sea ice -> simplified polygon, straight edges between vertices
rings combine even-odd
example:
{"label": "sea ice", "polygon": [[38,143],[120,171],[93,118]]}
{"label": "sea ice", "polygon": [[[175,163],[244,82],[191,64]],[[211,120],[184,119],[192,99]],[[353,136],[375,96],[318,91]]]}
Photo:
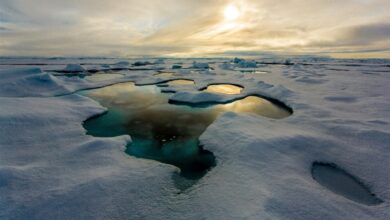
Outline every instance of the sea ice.
{"label": "sea ice", "polygon": [[[116,83],[133,81],[136,85],[145,85],[166,83],[168,79],[155,76],[157,67],[150,65],[147,70],[136,70],[127,67],[119,72],[124,77],[94,82],[78,77],[66,77],[59,74],[68,63],[93,63],[93,68],[121,61],[120,59],[16,58],[2,60],[0,75],[0,219],[390,219],[390,168],[389,159],[390,127],[389,60],[353,60],[310,57],[271,57],[254,60],[260,64],[265,64],[268,74],[246,74],[237,70],[221,68],[220,64],[232,61],[228,59],[167,59],[161,66],[168,69],[178,63],[185,68],[172,70],[174,74],[169,80],[189,79],[194,81],[195,85],[187,86],[168,85],[161,90],[168,92],[169,100],[195,104],[211,102],[227,102],[249,96],[267,97],[291,108],[294,112],[291,116],[277,120],[252,114],[227,112],[219,116],[202,134],[199,139],[204,148],[214,153],[217,165],[205,175],[183,191],[177,188],[178,171],[176,167],[156,161],[132,157],[125,153],[125,146],[132,141],[128,135],[104,138],[87,135],[82,123],[88,118],[102,114],[107,110],[95,101],[73,93],[79,90],[102,87]],[[312,166],[315,161],[333,163],[357,177],[383,204],[366,205],[347,198],[323,186],[312,177]],[[235,84],[244,88],[239,95],[208,93],[201,90],[212,84]],[[15,64],[45,63],[37,68],[15,68]],[[193,62],[209,64],[207,69],[191,69]],[[240,59],[231,65],[238,65]]]}
{"label": "sea ice", "polygon": [[84,72],[86,70],[79,64],[68,64],[63,70],[63,72],[72,73]]}
{"label": "sea ice", "polygon": [[209,64],[208,63],[198,62],[194,61],[192,65],[193,68],[200,69],[207,69],[209,68]]}

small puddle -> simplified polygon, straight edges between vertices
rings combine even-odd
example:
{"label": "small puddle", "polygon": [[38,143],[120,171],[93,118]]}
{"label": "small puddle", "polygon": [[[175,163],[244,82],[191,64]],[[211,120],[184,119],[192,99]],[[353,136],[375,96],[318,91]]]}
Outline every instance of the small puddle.
{"label": "small puddle", "polygon": [[159,77],[164,78],[171,77],[175,76],[175,73],[171,72],[161,72],[153,75],[156,77]]}
{"label": "small puddle", "polygon": [[190,80],[181,79],[177,80],[172,80],[167,82],[168,85],[193,85],[195,84],[194,81]]}
{"label": "small puddle", "polygon": [[205,91],[215,93],[232,94],[240,94],[243,88],[242,87],[230,84],[212,84],[214,85],[209,85],[205,90]]}
{"label": "small puddle", "polygon": [[206,129],[221,113],[229,111],[252,113],[273,118],[287,117],[290,112],[264,99],[252,96],[227,104],[219,104],[204,108],[199,108],[181,105],[168,104],[170,94],[162,93],[156,85],[136,86],[132,83],[120,83],[102,88],[82,91],[81,94],[95,99],[109,109],[106,113],[86,120],[83,125],[89,135],[103,137],[109,137],[128,134],[132,137],[132,142],[127,147],[126,153],[137,157],[150,159],[174,165],[180,168],[180,176],[195,180],[200,178],[212,167],[216,165],[215,157],[212,152],[205,150],[199,143],[198,138]]}
{"label": "small puddle", "polygon": [[263,98],[255,96],[247,96],[249,97],[229,103],[225,104],[219,104],[211,107],[219,112],[227,112],[246,113],[250,113],[275,119],[281,119],[289,116],[293,113],[289,110],[291,109],[286,109],[271,102]]}
{"label": "small puddle", "polygon": [[331,163],[314,162],[312,166],[311,172],[314,179],[320,184],[335,193],[343,196],[353,201],[367,205],[376,205],[384,202],[381,199],[377,198],[376,195],[370,192],[369,188],[360,181],[355,177],[344,170],[340,168],[336,165]]}

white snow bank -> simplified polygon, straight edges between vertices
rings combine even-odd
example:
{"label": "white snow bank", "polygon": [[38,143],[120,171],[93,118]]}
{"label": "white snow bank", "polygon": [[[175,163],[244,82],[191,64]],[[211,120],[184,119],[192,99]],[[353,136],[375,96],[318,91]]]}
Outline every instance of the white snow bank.
{"label": "white snow bank", "polygon": [[[387,197],[386,190],[389,186],[383,185],[390,180],[385,170],[390,170],[390,166],[385,163],[388,159],[388,153],[383,154],[384,140],[375,139],[370,135],[371,131],[361,131],[356,127],[351,129],[349,135],[342,132],[344,138],[340,138],[340,131],[335,127],[333,131],[318,129],[318,124],[327,123],[318,119],[311,122],[305,115],[294,116],[281,120],[274,120],[241,114],[226,113],[213,123],[201,137],[201,143],[216,155],[218,164],[209,174],[204,182],[208,186],[191,193],[192,200],[191,204],[202,202],[203,207],[214,211],[208,213],[208,217],[212,219],[222,217],[229,219],[318,219],[318,216],[326,216],[326,219],[385,219],[389,218],[388,205],[366,206],[352,201],[330,191],[317,183],[311,176],[310,169],[312,162],[319,161],[334,162],[346,169],[371,186],[371,190],[382,198]],[[223,195],[223,199],[215,198],[216,194]],[[356,132],[361,134],[357,136],[352,135]],[[383,152],[377,156],[376,151]],[[199,212],[206,212],[205,208]],[[388,132],[382,135],[390,135]]]}
{"label": "white snow bank", "polygon": [[160,199],[175,194],[171,174],[176,169],[171,166],[148,160],[138,159],[126,155],[124,151],[125,146],[131,139],[127,136],[121,136],[113,138],[95,138],[86,135],[81,123],[90,116],[100,113],[105,110],[89,99],[75,95],[58,98],[0,98],[0,218],[15,219],[77,219],[81,218],[106,219],[112,219],[132,217],[137,218],[158,218],[169,212],[169,201]]}
{"label": "white snow bank", "polygon": [[65,86],[63,81],[55,77],[50,74],[43,72],[38,68],[22,68],[20,69],[16,69],[0,70],[0,96],[16,97],[27,96],[45,96],[66,93],[70,91]]}
{"label": "white snow bank", "polygon": [[209,85],[216,84],[229,84],[238,85],[243,88],[240,94],[234,95],[218,93],[211,93],[204,91],[191,91],[170,87],[163,90],[166,91],[176,91],[169,99],[171,102],[176,103],[189,104],[193,105],[198,104],[221,103],[225,103],[244,98],[248,96],[253,95],[263,97],[270,99],[275,100],[282,102],[288,106],[294,106],[294,104],[290,98],[295,94],[290,90],[281,85],[276,86],[265,83],[262,81],[250,81],[250,80],[232,83],[232,80],[225,80],[221,79],[216,81],[205,81],[208,83],[199,83],[198,89],[203,90]]}

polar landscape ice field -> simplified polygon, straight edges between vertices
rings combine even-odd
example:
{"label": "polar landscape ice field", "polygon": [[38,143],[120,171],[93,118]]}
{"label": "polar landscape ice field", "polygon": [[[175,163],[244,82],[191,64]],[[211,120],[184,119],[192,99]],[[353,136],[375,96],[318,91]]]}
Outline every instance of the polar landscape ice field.
{"label": "polar landscape ice field", "polygon": [[[0,59],[0,219],[390,219],[390,144],[390,60],[355,60],[308,57],[257,59],[222,58],[188,59],[34,58],[19,58],[5,57]],[[115,130],[120,121],[109,128],[102,127],[104,135],[97,135],[88,129],[88,120],[102,118],[103,124],[115,119],[103,120],[116,107],[125,105],[121,100],[133,104],[142,103],[140,112],[154,110],[152,122],[158,125],[181,122],[178,133],[199,122],[201,126],[197,134],[191,134],[193,155],[199,156],[200,152],[207,151],[207,161],[212,158],[208,166],[203,166],[203,158],[189,161],[184,155],[179,162],[153,156],[135,156],[127,151],[137,139],[137,125],[131,125],[131,132]],[[250,110],[243,110],[238,103],[250,95],[283,109],[285,113],[274,116],[252,111],[259,107],[249,103]],[[88,92],[114,88],[124,83],[130,83],[142,96],[135,96],[132,89],[96,98]],[[212,109],[220,109],[204,124],[194,112]],[[143,98],[143,89],[152,86],[154,93],[144,97],[159,97],[157,104],[144,105],[150,99]],[[169,126],[159,131],[163,137],[153,150],[164,151],[165,135],[170,135]],[[183,168],[202,169],[202,173],[193,178],[183,175]],[[213,91],[207,86],[229,84],[222,93]],[[189,147],[178,140],[172,148]],[[140,131],[155,131],[144,125],[139,124]],[[175,113],[180,110],[184,119],[175,118]],[[149,122],[150,114],[142,119]],[[169,108],[169,115],[161,114]],[[166,153],[171,157],[173,150]]]}

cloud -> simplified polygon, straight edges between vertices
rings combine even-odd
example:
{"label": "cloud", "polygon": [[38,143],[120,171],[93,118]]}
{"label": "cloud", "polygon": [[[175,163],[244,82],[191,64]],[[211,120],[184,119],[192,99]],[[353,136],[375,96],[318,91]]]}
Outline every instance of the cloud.
{"label": "cloud", "polygon": [[384,41],[390,42],[390,23],[373,23],[375,24],[357,25],[359,26],[350,27],[347,31],[345,38],[346,41],[355,44],[371,44]]}
{"label": "cloud", "polygon": [[[1,0],[0,5],[0,55],[8,55],[81,56],[116,56],[171,55],[188,56],[220,53],[222,51],[246,51],[253,54],[257,52],[316,53],[351,51],[377,51],[389,49],[390,24],[386,22],[390,19],[386,9],[390,7],[390,2],[386,0],[348,0],[340,1],[318,0],[309,1],[301,0],[289,0],[277,2],[273,0],[216,0],[212,1],[204,0],[150,0],[146,1],[130,0],[67,0]],[[223,8],[232,4],[236,5],[242,14],[235,21],[227,21],[223,16]]]}

